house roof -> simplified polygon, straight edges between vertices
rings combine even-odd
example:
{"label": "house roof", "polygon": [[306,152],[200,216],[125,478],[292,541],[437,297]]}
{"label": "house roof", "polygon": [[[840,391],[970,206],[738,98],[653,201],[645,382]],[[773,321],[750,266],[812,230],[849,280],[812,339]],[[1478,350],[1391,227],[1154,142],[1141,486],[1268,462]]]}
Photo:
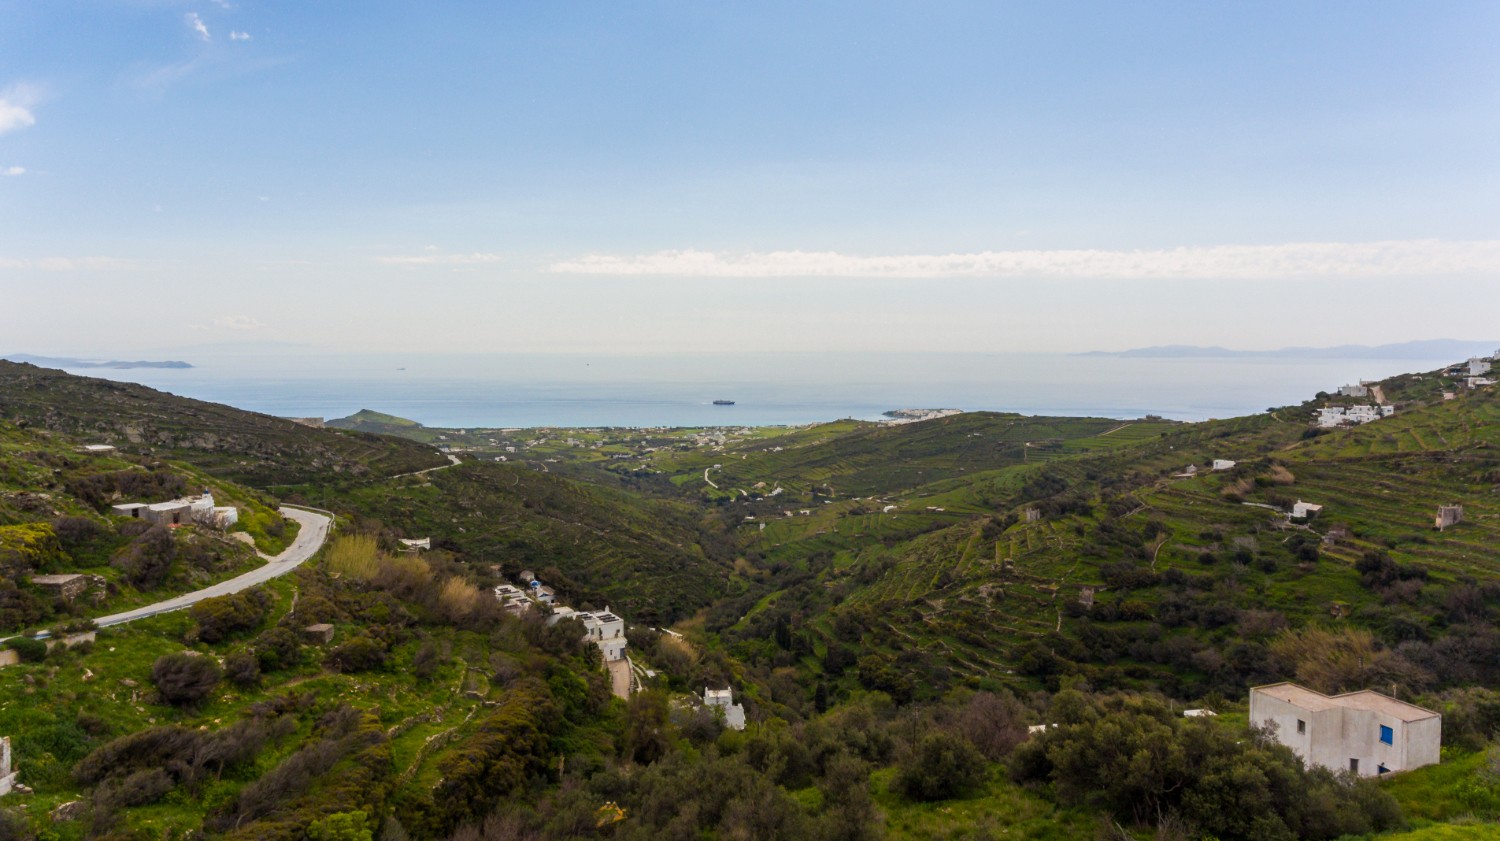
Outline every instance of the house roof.
{"label": "house roof", "polygon": [[1417,721],[1440,716],[1437,712],[1402,701],[1368,689],[1331,696],[1288,682],[1252,688],[1252,693],[1257,692],[1295,705],[1310,711],[1319,711],[1336,708],[1355,709],[1377,712],[1397,718],[1403,721]]}

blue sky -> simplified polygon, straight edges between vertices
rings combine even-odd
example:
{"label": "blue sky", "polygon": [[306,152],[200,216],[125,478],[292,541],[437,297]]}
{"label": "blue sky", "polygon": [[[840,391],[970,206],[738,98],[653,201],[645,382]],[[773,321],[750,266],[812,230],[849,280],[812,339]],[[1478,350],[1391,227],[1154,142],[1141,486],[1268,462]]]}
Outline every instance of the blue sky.
{"label": "blue sky", "polygon": [[[0,351],[92,353],[234,341],[295,341],[342,349],[589,351],[732,350],[1073,350],[1178,342],[1254,347],[1493,335],[1500,290],[1500,8],[1492,2],[1086,3],[469,3],[0,0],[0,174]],[[1438,289],[1463,306],[1406,306]]]}

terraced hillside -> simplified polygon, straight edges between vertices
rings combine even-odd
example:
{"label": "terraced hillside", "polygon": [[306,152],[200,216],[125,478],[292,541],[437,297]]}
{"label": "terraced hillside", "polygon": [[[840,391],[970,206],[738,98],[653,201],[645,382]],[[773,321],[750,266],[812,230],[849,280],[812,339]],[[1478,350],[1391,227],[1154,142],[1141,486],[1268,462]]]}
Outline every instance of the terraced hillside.
{"label": "terraced hillside", "polygon": [[61,371],[0,360],[0,419],[35,429],[45,429],[116,446],[125,452],[190,461],[211,475],[255,486],[326,480],[330,477],[361,477],[396,475],[442,464],[444,460],[427,445],[364,433],[311,428],[283,419],[176,396],[138,385],[71,375]]}
{"label": "terraced hillside", "polygon": [[[983,470],[879,496],[803,507],[766,499],[736,524],[749,549],[776,573],[762,588],[716,611],[714,621],[737,653],[753,663],[796,663],[805,679],[921,697],[957,684],[1017,688],[1055,685],[1066,674],[1082,675],[1096,687],[1159,688],[1185,700],[1216,691],[1234,698],[1255,681],[1298,677],[1334,688],[1376,680],[1414,692],[1494,674],[1500,640],[1490,627],[1500,597],[1500,401],[1490,390],[1447,401],[1415,399],[1395,417],[1348,430],[1315,430],[1313,402],[1240,419],[1181,426],[1115,446],[1101,445],[1109,436],[1071,438],[1048,459]],[[1368,663],[1329,675],[1294,643],[1300,629],[1326,629],[1336,635],[1335,657],[1369,645]],[[950,423],[913,436],[928,448],[907,464],[940,462],[944,439],[951,452],[974,452],[974,428]],[[745,481],[770,462],[755,453],[740,461],[725,453],[722,473]],[[1431,523],[1439,504],[1464,504],[1464,523],[1439,533]],[[1325,506],[1312,521],[1291,521],[1285,512],[1299,499]],[[809,462],[838,465],[845,445],[836,441]],[[1210,471],[1214,458],[1237,461],[1232,470]],[[903,466],[890,474],[910,480],[918,469]],[[792,627],[780,646],[770,629]],[[848,476],[871,469],[851,464]]]}
{"label": "terraced hillside", "polygon": [[634,621],[653,624],[682,618],[730,592],[734,545],[717,520],[682,502],[645,498],[521,467],[477,462],[416,476],[337,489],[309,490],[305,497],[318,504],[376,519],[394,535],[429,537],[481,570],[497,564],[512,581],[521,569],[531,569],[561,591],[570,603],[609,604]]}
{"label": "terraced hillside", "polygon": [[693,479],[708,468],[711,481],[720,487],[710,496],[733,496],[737,490],[756,488],[760,482],[785,488],[787,492],[835,497],[888,495],[947,479],[963,477],[1020,464],[1040,463],[1061,456],[1114,448],[1153,438],[1178,425],[1163,421],[1123,421],[1101,418],[1030,417],[1013,414],[972,412],[911,424],[856,424],[815,426],[798,435],[772,438],[719,453],[668,454],[658,462],[684,486],[702,488],[708,483]]}

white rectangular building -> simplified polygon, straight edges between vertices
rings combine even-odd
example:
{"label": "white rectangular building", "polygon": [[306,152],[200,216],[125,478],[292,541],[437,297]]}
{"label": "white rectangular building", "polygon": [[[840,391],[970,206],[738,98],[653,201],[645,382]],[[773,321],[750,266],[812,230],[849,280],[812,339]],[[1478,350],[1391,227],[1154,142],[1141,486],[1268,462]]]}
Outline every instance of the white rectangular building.
{"label": "white rectangular building", "polygon": [[598,646],[606,661],[621,659],[625,656],[626,642],[624,620],[613,614],[607,608],[600,612],[578,612],[572,617],[581,621],[585,628],[587,640]]}
{"label": "white rectangular building", "polygon": [[1278,742],[1291,748],[1305,763],[1340,771],[1346,770],[1360,776],[1376,776],[1439,763],[1441,742],[1441,714],[1367,689],[1331,696],[1288,682],[1253,688],[1250,694],[1250,725],[1268,728]]}

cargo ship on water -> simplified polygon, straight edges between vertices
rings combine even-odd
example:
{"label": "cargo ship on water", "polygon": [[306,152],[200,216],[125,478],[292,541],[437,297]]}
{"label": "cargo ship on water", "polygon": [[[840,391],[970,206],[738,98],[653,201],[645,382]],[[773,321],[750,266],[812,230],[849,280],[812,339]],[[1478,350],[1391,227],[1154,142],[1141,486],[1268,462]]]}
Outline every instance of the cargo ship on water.
{"label": "cargo ship on water", "polygon": [[712,401],[713,405],[722,406],[728,406],[735,405],[735,401],[733,400],[715,399],[717,400]]}

